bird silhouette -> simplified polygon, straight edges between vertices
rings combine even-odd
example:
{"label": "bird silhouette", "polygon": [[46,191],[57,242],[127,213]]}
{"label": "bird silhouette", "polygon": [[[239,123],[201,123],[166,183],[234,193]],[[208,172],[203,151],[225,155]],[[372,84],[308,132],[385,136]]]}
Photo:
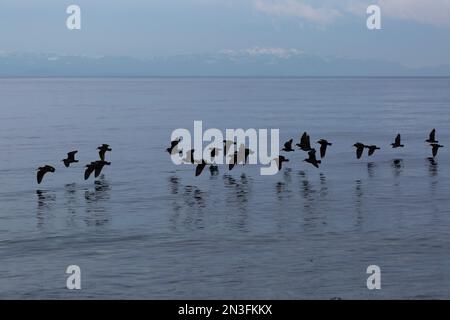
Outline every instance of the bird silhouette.
{"label": "bird silhouette", "polygon": [[103,160],[99,160],[99,161],[92,162],[84,167],[86,167],[86,169],[84,175],[84,179],[87,180],[94,171],[94,177],[96,178],[100,175],[102,170],[105,165],[111,165],[111,162],[108,162]]}
{"label": "bird silhouette", "polygon": [[290,141],[284,143],[284,147],[283,147],[282,151],[288,152],[292,152],[295,150],[293,149],[292,148],[293,139],[288,140]]}
{"label": "bird silhouette", "polygon": [[227,155],[232,145],[236,145],[236,142],[228,140],[223,140],[224,148],[224,155]]}
{"label": "bird silhouette", "polygon": [[274,159],[277,165],[279,172],[282,168],[282,163],[285,162],[289,162],[289,159],[285,158],[285,157],[280,155],[279,157],[278,155],[278,157]]}
{"label": "bird silhouette", "polygon": [[38,168],[37,175],[37,183],[39,184],[42,182],[43,178],[46,173],[51,172],[51,173],[55,172],[55,168],[49,165],[44,165],[46,166],[40,167]]}
{"label": "bird silhouette", "polygon": [[316,167],[317,168],[319,168],[319,164],[321,163],[321,160],[317,160],[316,157],[316,151],[317,150],[313,149],[309,151],[308,154],[309,157],[306,159],[304,159],[304,161],[309,163]]}
{"label": "bird silhouette", "polygon": [[300,143],[295,145],[302,149],[300,150],[307,151],[311,151],[312,149],[310,143],[310,139],[309,135],[305,132],[304,132],[300,139]]}
{"label": "bird silhouette", "polygon": [[429,137],[425,142],[427,142],[431,144],[435,143],[439,143],[438,142],[435,138],[436,132],[436,130],[434,129],[430,132]]}
{"label": "bird silhouette", "polygon": [[62,160],[64,163],[65,167],[69,167],[71,163],[75,163],[79,162],[79,161],[75,159],[75,154],[79,151],[72,151],[67,154],[67,158]]}
{"label": "bird silhouette", "polygon": [[356,149],[356,155],[357,159],[360,159],[363,153],[365,146],[365,145],[359,142],[358,142],[353,145]]}
{"label": "bird silhouette", "polygon": [[[171,146],[165,150],[171,155],[176,153],[177,152],[182,152],[180,151],[182,150],[178,151],[177,145],[182,141],[182,137],[180,137],[172,141],[171,142]],[[109,149],[108,151],[110,151]],[[102,160],[104,160],[103,158]]]}
{"label": "bird silhouette", "polygon": [[404,147],[403,143],[402,145],[401,142],[401,135],[399,134],[398,133],[395,139],[394,143],[391,143],[392,148],[395,148]]}
{"label": "bird silhouette", "polygon": [[99,155],[101,160],[104,161],[105,159],[105,155],[107,151],[112,151],[112,150],[109,146],[108,144],[103,144],[97,148],[99,151]]}
{"label": "bird silhouette", "polygon": [[436,157],[437,154],[440,147],[441,148],[445,146],[435,143],[431,143],[430,145],[432,148],[432,153],[433,157]]}
{"label": "bird silhouette", "polygon": [[368,149],[368,156],[372,156],[374,154],[375,150],[380,150],[380,148],[375,145],[371,145],[367,146],[363,146]]}
{"label": "bird silhouette", "polygon": [[320,150],[320,154],[321,158],[324,158],[326,154],[326,151],[328,146],[332,146],[332,143],[330,143],[325,139],[320,139],[320,140],[316,142],[321,145]]}

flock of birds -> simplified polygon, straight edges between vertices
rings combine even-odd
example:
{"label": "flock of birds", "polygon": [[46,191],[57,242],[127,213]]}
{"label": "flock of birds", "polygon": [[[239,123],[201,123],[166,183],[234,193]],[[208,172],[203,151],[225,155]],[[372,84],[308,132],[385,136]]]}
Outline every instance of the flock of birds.
{"label": "flock of birds", "polygon": [[[210,155],[213,162],[209,164],[203,159],[200,161],[195,161],[193,155],[195,151],[194,149],[187,151],[183,162],[193,164],[197,164],[195,172],[195,176],[199,176],[207,165],[211,166],[210,167],[211,174],[218,174],[218,166],[214,163],[214,159],[222,149],[216,148],[210,148]],[[295,144],[299,149],[308,153],[308,158],[302,160],[318,168],[322,161],[316,158],[316,149],[311,147],[310,137],[305,131],[300,139],[300,143]],[[231,156],[232,160],[228,165],[231,171],[236,164],[246,164],[248,156],[254,152],[242,145]],[[359,159],[361,158],[365,149],[368,149],[368,156],[372,156],[376,150],[382,149],[375,145],[367,145],[361,142],[357,142],[352,146],[356,148],[356,158]],[[438,150],[443,147],[436,139],[436,131],[434,128],[430,133],[428,139],[424,141],[430,144],[433,158],[437,156]],[[183,150],[178,150],[178,146],[182,139],[181,137],[171,141],[170,147],[165,150],[170,154],[176,154],[183,155]],[[316,142],[320,145],[320,159],[325,158],[326,152],[328,147],[333,146],[327,139],[321,139]],[[288,140],[280,151],[287,152],[294,152],[293,143],[293,139]],[[280,155],[274,159],[278,167],[281,171],[283,162],[290,162],[284,155]],[[404,147],[401,141],[401,135],[397,134],[394,142],[390,144],[392,148],[400,148]],[[224,155],[227,155],[231,146],[237,143],[229,140],[223,140]]]}
{"label": "flock of birds", "polygon": [[[112,150],[108,144],[103,144],[98,147],[100,160],[94,161],[90,163],[85,166],[84,179],[87,180],[91,175],[94,171],[94,176],[97,178],[101,173],[102,170],[105,165],[109,165],[112,163],[105,160],[106,152]],[[57,170],[53,166],[45,165],[37,169],[37,183],[40,184],[43,180],[45,174],[49,173],[53,173]],[[61,160],[64,164],[66,168],[69,168],[71,164],[80,162],[75,159],[75,155],[79,152],[76,150],[68,153],[66,159]]]}

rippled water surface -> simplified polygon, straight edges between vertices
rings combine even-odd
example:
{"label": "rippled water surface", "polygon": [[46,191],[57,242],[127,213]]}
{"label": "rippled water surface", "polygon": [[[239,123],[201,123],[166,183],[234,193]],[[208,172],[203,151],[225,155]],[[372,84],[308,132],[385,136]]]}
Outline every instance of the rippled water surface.
{"label": "rippled water surface", "polygon": [[[428,160],[431,150],[423,141],[434,126],[441,144],[450,146],[450,79],[366,79],[362,78],[260,79],[181,78],[174,79],[0,79],[0,298],[324,298],[450,298],[450,151],[443,147],[434,162]],[[175,166],[165,151],[172,131],[177,128],[193,129],[193,120],[202,120],[204,128],[279,128],[281,140],[298,139],[301,132],[308,131],[314,141],[324,137],[334,143],[319,170],[303,162],[306,153],[297,151],[288,155],[290,162],[276,176],[261,176],[257,166],[239,166],[230,171],[221,166],[219,175],[211,176],[208,170],[195,179],[193,166]],[[97,159],[96,146],[108,142],[113,150],[108,156],[112,164],[98,180],[83,181],[83,165]],[[82,291],[66,290],[66,267],[73,264],[80,265],[82,272]],[[382,272],[382,289],[369,291],[366,286],[366,267],[373,264],[379,265]],[[356,160],[351,145],[357,141],[382,146],[373,157]],[[47,175],[42,185],[35,183],[36,168],[44,164],[55,165],[56,173]],[[67,152],[78,149],[80,162],[66,170],[61,161]],[[406,148],[394,151],[389,146],[397,132],[401,132]]]}

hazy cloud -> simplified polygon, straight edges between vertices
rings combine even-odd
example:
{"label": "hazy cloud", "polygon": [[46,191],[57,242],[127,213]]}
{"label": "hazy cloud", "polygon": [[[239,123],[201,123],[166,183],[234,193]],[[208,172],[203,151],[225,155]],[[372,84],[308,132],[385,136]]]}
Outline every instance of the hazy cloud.
{"label": "hazy cloud", "polygon": [[333,8],[325,7],[314,7],[302,1],[292,0],[254,0],[254,4],[257,10],[273,15],[282,16],[292,16],[301,18],[314,23],[322,24],[327,24],[333,21],[337,17],[341,15],[339,11]]}

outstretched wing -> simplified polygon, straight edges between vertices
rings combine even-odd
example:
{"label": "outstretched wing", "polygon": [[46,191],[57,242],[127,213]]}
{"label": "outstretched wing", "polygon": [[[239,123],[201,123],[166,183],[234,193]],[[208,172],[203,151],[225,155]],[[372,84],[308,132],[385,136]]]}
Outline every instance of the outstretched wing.
{"label": "outstretched wing", "polygon": [[292,147],[292,145],[293,139],[290,139],[289,141],[284,144],[284,148],[287,149],[291,149]]}
{"label": "outstretched wing", "polygon": [[45,174],[45,171],[41,170],[40,169],[37,173],[37,182],[39,185],[42,181]]}
{"label": "outstretched wing", "polygon": [[398,134],[395,140],[395,144],[398,145],[402,144],[401,143],[401,136],[402,135]]}
{"label": "outstretched wing", "polygon": [[84,179],[87,180],[90,176],[94,170],[95,169],[94,166],[88,166],[85,171],[84,175]]}
{"label": "outstretched wing", "polygon": [[306,143],[305,145],[306,149],[311,149],[310,138],[310,136],[308,135],[306,135],[305,142],[306,140],[305,144]]}
{"label": "outstretched wing", "polygon": [[356,151],[357,159],[360,159],[363,153],[364,147],[357,147]]}
{"label": "outstretched wing", "polygon": [[206,164],[203,160],[202,163],[198,164],[196,168],[195,176],[199,176],[202,172],[206,165]]}
{"label": "outstretched wing", "polygon": [[432,152],[434,158],[437,154],[439,147],[435,145],[432,146]]}
{"label": "outstretched wing", "polygon": [[434,141],[435,141],[435,134],[436,130],[434,129],[430,132],[429,139],[429,140]]}
{"label": "outstretched wing", "polygon": [[327,148],[327,144],[326,143],[322,143],[324,144],[321,144],[320,151],[321,158],[324,158],[325,157]]}

